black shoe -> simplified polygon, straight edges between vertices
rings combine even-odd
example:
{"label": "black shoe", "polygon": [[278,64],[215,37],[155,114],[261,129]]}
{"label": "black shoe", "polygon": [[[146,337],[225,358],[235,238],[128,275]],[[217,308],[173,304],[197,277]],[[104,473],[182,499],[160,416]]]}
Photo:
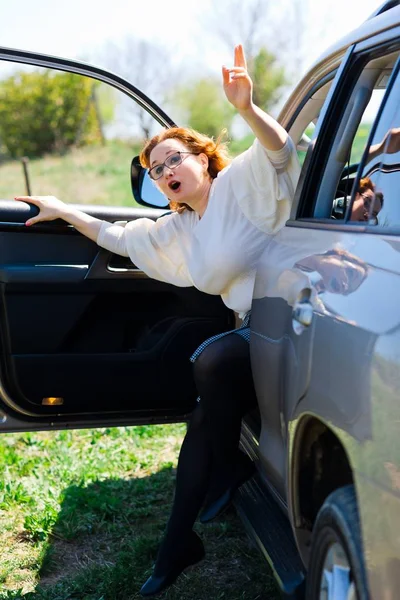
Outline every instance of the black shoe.
{"label": "black shoe", "polygon": [[200,515],[199,519],[202,524],[205,524],[210,522],[219,516],[229,507],[238,488],[250,478],[255,473],[256,469],[255,464],[247,456],[241,460],[241,466],[237,475],[236,481],[229,487],[216,499],[206,504]]}
{"label": "black shoe", "polygon": [[154,595],[160,593],[172,584],[178,577],[184,569],[197,563],[203,559],[205,555],[205,552],[203,544],[200,538],[192,531],[189,544],[184,549],[176,563],[170,570],[170,571],[160,576],[151,575],[142,587],[140,591],[140,594],[145,597]]}

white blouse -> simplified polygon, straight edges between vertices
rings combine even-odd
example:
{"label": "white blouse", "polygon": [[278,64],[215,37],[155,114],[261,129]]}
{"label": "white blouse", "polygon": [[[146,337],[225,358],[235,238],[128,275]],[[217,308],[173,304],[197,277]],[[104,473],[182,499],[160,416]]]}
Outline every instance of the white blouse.
{"label": "white blouse", "polygon": [[136,266],[152,278],[182,287],[193,286],[204,292],[221,296],[225,305],[243,316],[251,307],[257,262],[274,234],[284,225],[288,218],[300,169],[293,141],[289,138],[284,147],[278,151],[267,150],[256,140],[249,149],[237,157],[221,171],[212,183],[207,207],[202,219],[193,211],[166,214],[155,222],[147,218],[141,218],[127,223],[125,227],[104,221],[99,232],[97,242],[100,246],[114,253],[129,257]]}

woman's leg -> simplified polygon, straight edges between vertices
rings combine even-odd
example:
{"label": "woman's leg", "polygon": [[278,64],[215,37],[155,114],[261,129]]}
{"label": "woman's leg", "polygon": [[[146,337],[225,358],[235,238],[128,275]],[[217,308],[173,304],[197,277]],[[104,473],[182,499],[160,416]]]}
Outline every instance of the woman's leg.
{"label": "woman's leg", "polygon": [[208,502],[217,498],[235,481],[235,477],[243,478],[242,470],[249,467],[242,454],[238,453],[242,418],[246,412],[256,405],[256,399],[252,377],[249,348],[249,343],[238,334],[232,334],[220,339],[205,348],[194,364],[194,372],[196,385],[207,420],[212,451],[212,474],[208,498]]}
{"label": "woman's leg", "polygon": [[214,342],[203,351],[194,364],[194,377],[201,400],[193,412],[188,429],[179,455],[175,495],[171,514],[157,559],[154,574],[159,577],[169,571],[184,550],[190,536],[195,521],[209,489],[211,472],[215,474],[216,485],[215,494],[231,483],[232,474],[237,464],[238,449],[242,416],[256,401],[252,382],[248,342],[236,334],[231,334]]}
{"label": "woman's leg", "polygon": [[173,567],[175,559],[180,556],[182,550],[184,551],[194,523],[205,498],[209,483],[211,455],[211,445],[208,426],[201,402],[193,411],[185,438],[181,448],[178,463],[175,494],[171,514],[163,540],[160,547],[154,572],[157,577],[163,575]]}

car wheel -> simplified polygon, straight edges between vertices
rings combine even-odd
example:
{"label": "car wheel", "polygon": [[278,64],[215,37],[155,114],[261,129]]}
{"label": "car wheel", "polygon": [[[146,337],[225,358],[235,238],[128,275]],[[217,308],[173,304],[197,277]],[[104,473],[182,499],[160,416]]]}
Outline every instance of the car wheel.
{"label": "car wheel", "polygon": [[368,600],[368,591],[364,564],[356,497],[353,484],[339,489],[330,494],[319,511],[313,530],[309,569],[307,575],[306,600]]}

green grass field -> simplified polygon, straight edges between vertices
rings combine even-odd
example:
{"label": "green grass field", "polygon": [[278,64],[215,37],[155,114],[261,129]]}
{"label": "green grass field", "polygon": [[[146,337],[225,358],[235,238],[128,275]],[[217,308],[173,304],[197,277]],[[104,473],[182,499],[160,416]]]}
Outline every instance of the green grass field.
{"label": "green grass field", "polygon": [[[130,145],[119,142],[110,142],[105,146],[91,146],[75,149],[62,156],[53,155],[29,161],[28,168],[31,186],[31,194],[36,195],[53,195],[68,203],[79,204],[93,204],[115,206],[137,206],[131,191],[130,172],[131,159],[136,155],[138,149]],[[26,195],[26,190],[22,164],[20,161],[11,161],[0,164],[0,199],[11,199],[17,195]]]}
{"label": "green grass field", "polygon": [[[3,434],[0,438],[0,599],[51,600],[126,600],[139,598],[138,590],[149,574],[169,512],[173,494],[177,455],[185,429],[185,425],[169,425],[21,434]],[[258,550],[251,545],[235,512],[232,508],[224,517],[207,526],[195,525],[207,548],[206,560],[186,572],[172,588],[158,597],[173,600],[249,600],[278,598],[277,593],[265,561]]]}

